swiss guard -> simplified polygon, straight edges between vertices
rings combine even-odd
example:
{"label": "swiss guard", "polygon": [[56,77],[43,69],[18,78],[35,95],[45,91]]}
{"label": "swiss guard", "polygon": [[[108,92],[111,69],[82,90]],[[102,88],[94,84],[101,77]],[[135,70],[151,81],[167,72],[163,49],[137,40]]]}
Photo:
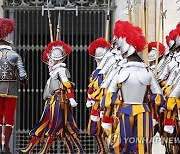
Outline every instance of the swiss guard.
{"label": "swiss guard", "polygon": [[[148,60],[150,69],[155,75],[155,70],[156,68],[157,69],[157,73],[158,75],[159,71],[158,69],[160,65],[162,65],[163,60],[162,59],[164,55],[165,51],[165,46],[161,43],[159,41],[159,49],[158,54],[157,51],[157,42],[150,42],[148,45]],[[149,103],[149,107],[152,113],[153,123],[154,129],[153,136],[156,135],[156,132],[162,130],[160,129],[162,124],[160,122],[160,116],[159,116],[160,114],[158,108],[159,106],[150,102]],[[156,55],[157,53],[158,55],[158,62],[160,62],[157,67],[157,68],[156,67]],[[162,132],[159,133],[162,134]],[[163,112],[162,110],[161,112]]]}
{"label": "swiss guard", "polygon": [[[116,43],[122,54],[123,58],[127,59],[127,63],[123,64],[119,70],[113,78],[108,88],[107,93],[103,98],[101,102],[101,107],[105,109],[104,115],[102,118],[103,123],[102,128],[111,130],[115,122],[116,122],[113,117],[114,115],[118,119],[118,123],[112,140],[114,143],[109,143],[111,147],[109,153],[137,153],[142,154],[151,152],[151,145],[150,141],[152,137],[152,118],[150,110],[147,103],[147,90],[151,91],[151,102],[161,106],[164,102],[161,89],[153,73],[150,69],[146,68],[145,64],[142,61],[138,54],[138,53],[143,51],[146,43],[145,37],[143,36],[142,31],[139,27],[135,27],[127,21],[118,21],[118,27],[115,32],[117,38]],[[109,108],[112,108],[110,113],[106,113],[106,111],[109,111]],[[113,111],[116,114],[112,115]]]}
{"label": "swiss guard", "polygon": [[166,115],[165,122],[164,131],[170,134],[173,134],[175,130],[176,123],[176,119],[179,119],[178,115],[179,115],[180,104],[179,101],[179,90],[180,72],[179,74],[180,66],[179,67],[180,60],[180,23],[178,28],[178,25],[174,31],[174,35],[170,37],[172,42],[173,42],[173,48],[176,53],[174,57],[175,58],[174,66],[171,72],[164,88],[166,98],[168,100],[166,105],[167,109],[167,113]]}
{"label": "swiss guard", "polygon": [[[88,96],[86,106],[89,107],[87,108],[92,107],[88,127],[88,134],[91,135],[95,136],[96,140],[98,144],[98,148],[97,153],[104,154],[105,154],[104,140],[102,134],[103,132],[101,126],[101,121],[100,119],[101,115],[99,115],[103,112],[100,107],[100,103],[98,100],[92,99],[90,95],[99,87],[103,80],[103,76],[102,76],[98,78],[100,80],[96,83],[91,84],[93,83],[96,78],[98,74],[101,69],[96,69],[91,75],[90,78],[90,85],[91,85],[88,90]],[[101,66],[102,64],[101,61],[110,49],[111,45],[103,38],[99,38],[95,40],[89,45],[89,47],[88,52],[89,50],[89,55],[94,57],[96,61],[97,65],[98,66],[101,62]],[[104,66],[100,67],[102,68]]]}
{"label": "swiss guard", "polygon": [[[157,46],[157,42],[150,42],[148,45],[148,61],[152,72],[153,71],[155,74],[155,64],[156,60]],[[165,52],[165,46],[159,42],[159,49],[158,58],[158,62],[160,62]]]}
{"label": "swiss guard", "polygon": [[32,138],[26,148],[18,149],[15,150],[19,153],[30,153],[33,149],[41,140],[45,140],[44,146],[39,153],[42,154],[47,153],[47,152],[55,138],[61,139],[64,138],[65,143],[69,153],[74,153],[74,147],[76,147],[78,153],[84,153],[78,137],[78,131],[79,131],[72,114],[72,107],[78,106],[74,98],[74,84],[69,81],[70,76],[69,72],[66,67],[66,64],[63,62],[67,56],[71,53],[71,47],[63,42],[59,40],[49,43],[45,50],[43,54],[43,61],[48,64],[50,78],[47,81],[44,91],[43,96],[45,102],[45,106],[40,120],[34,127],[30,132]]}
{"label": "swiss guard", "polygon": [[[16,108],[17,96],[17,88],[18,80],[17,82],[18,78],[22,84],[26,84],[27,82],[27,75],[23,65],[22,60],[19,54],[18,54],[13,50],[11,46],[12,42],[9,38],[8,36],[14,31],[14,23],[12,20],[5,18],[0,18],[0,153],[4,153],[9,154],[11,153],[9,147],[9,142],[14,124],[14,117]],[[5,142],[4,149],[2,152],[2,126],[5,126]],[[4,120],[3,122],[3,118],[4,116]]]}
{"label": "swiss guard", "polygon": [[178,64],[180,61],[180,54],[178,49],[177,46],[180,41],[178,40],[180,40],[178,36],[179,36],[177,27],[176,29],[171,30],[168,36],[166,36],[166,40],[169,50],[169,51],[167,50],[169,53],[170,51],[169,56],[171,57],[169,63],[165,65],[165,66],[161,74],[162,75],[158,75],[160,76],[158,77],[161,82],[164,81],[166,81],[173,69],[178,66]]}

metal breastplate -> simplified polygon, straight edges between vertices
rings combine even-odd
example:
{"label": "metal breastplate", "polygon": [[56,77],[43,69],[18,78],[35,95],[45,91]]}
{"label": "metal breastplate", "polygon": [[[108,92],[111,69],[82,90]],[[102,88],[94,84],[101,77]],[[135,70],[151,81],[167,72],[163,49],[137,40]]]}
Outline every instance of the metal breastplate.
{"label": "metal breastplate", "polygon": [[18,57],[17,53],[13,52],[14,51],[7,50],[3,49],[5,50],[1,50],[0,53],[0,79],[3,80],[14,80],[16,79],[15,72],[15,66],[18,59]]}
{"label": "metal breastplate", "polygon": [[171,83],[172,85],[175,80],[180,70],[180,67],[177,66],[176,65],[170,74],[167,80],[166,85],[167,86],[171,85]]}
{"label": "metal breastplate", "polygon": [[110,69],[114,66],[113,65],[121,60],[121,56],[119,55],[113,55],[113,56],[109,58],[109,59],[99,73],[100,74],[106,74],[109,70]]}
{"label": "metal breastplate", "polygon": [[108,88],[110,84],[113,79],[113,78],[117,72],[118,70],[118,68],[120,69],[120,67],[119,67],[116,69],[112,69],[111,71],[107,73],[106,77],[103,81],[101,85],[101,88]]}
{"label": "metal breastplate", "polygon": [[[145,94],[147,89],[147,85],[149,85],[150,84],[151,76],[150,77],[146,69],[137,69],[133,70],[127,69],[127,72],[126,69],[123,73],[125,74],[126,78],[125,77],[123,82],[122,80],[121,94],[122,93],[123,102],[127,104],[142,104],[144,100]],[[124,76],[125,75],[121,74],[122,75],[118,77]]]}
{"label": "metal breastplate", "polygon": [[168,57],[164,57],[163,60],[162,58],[158,64],[158,72],[162,72],[165,66],[171,61],[171,57],[169,55]]}
{"label": "metal breastplate", "polygon": [[109,58],[113,56],[113,54],[112,53],[108,51],[104,56],[100,62],[96,69],[102,69],[109,59]]}
{"label": "metal breastplate", "polygon": [[63,63],[58,64],[54,65],[58,67],[54,68],[54,70],[50,72],[50,76],[51,76],[48,80],[45,87],[43,95],[43,99],[45,100],[53,95],[56,90],[60,89],[61,82],[65,82],[68,81],[68,77],[70,77],[69,71],[64,67],[67,66]]}
{"label": "metal breastplate", "polygon": [[117,62],[113,65],[112,66],[108,71],[108,72],[105,79],[103,81],[101,85],[101,88],[108,88],[116,73],[121,69],[121,65],[122,65],[127,62],[126,61],[125,59],[123,60],[122,60],[118,62]]}
{"label": "metal breastplate", "polygon": [[60,83],[61,85],[60,79],[59,81],[58,76],[54,77],[53,78],[51,77],[49,78],[46,84],[43,95],[43,99],[45,100],[53,95],[54,92],[60,88]]}
{"label": "metal breastplate", "polygon": [[153,66],[150,66],[150,70],[154,73],[155,73],[155,65],[151,65]]}
{"label": "metal breastplate", "polygon": [[171,97],[180,98],[180,76],[177,76],[174,82],[174,85],[172,89],[170,95],[169,93],[169,97]]}
{"label": "metal breastplate", "polygon": [[168,63],[159,77],[160,81],[165,80],[167,79],[173,69],[173,68],[177,67],[175,66],[179,64],[174,60],[173,60],[169,63]]}

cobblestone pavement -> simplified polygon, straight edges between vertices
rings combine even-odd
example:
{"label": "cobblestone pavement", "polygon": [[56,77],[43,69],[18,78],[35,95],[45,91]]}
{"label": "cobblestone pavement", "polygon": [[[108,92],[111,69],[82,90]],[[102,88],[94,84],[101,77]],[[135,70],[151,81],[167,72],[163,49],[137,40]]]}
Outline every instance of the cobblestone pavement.
{"label": "cobblestone pavement", "polygon": [[156,139],[153,141],[159,141],[154,143],[153,142],[152,150],[152,154],[164,154],[165,152],[165,148],[161,143],[158,132],[155,137]]}

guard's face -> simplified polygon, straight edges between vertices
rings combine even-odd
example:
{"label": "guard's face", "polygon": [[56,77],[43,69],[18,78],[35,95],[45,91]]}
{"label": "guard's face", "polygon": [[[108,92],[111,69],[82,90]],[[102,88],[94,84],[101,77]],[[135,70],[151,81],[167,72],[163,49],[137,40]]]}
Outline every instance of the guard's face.
{"label": "guard's face", "polygon": [[49,72],[53,71],[52,70],[52,66],[48,66]]}
{"label": "guard's face", "polygon": [[98,65],[102,59],[99,59],[95,58],[96,64]]}
{"label": "guard's face", "polygon": [[49,58],[48,65],[52,66],[56,63],[55,62],[52,58]]}
{"label": "guard's face", "polygon": [[53,65],[54,67],[55,62],[52,58],[49,58],[48,65],[49,72],[53,71],[52,70]]}
{"label": "guard's face", "polygon": [[152,66],[156,64],[156,63],[155,59],[154,61],[149,62],[149,65]]}

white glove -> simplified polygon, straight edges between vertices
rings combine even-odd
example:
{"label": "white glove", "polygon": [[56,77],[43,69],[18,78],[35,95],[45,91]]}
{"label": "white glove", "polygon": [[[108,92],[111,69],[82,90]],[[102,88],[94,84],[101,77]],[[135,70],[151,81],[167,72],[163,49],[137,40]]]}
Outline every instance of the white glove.
{"label": "white glove", "polygon": [[75,98],[70,98],[69,100],[72,107],[76,107],[78,103],[73,99]]}
{"label": "white glove", "polygon": [[112,126],[112,125],[113,124],[109,123],[102,122],[101,125],[104,129],[111,130]]}
{"label": "white glove", "polygon": [[101,119],[104,115],[104,111],[100,111],[100,117]]}
{"label": "white glove", "polygon": [[158,122],[156,119],[152,119],[153,125],[154,126],[159,123]]}
{"label": "white glove", "polygon": [[86,105],[87,109],[88,108],[92,106],[91,101],[92,100],[87,100]]}
{"label": "white glove", "polygon": [[88,95],[88,99],[91,99],[91,95],[89,93]]}
{"label": "white glove", "polygon": [[91,115],[90,118],[91,116],[91,120],[96,122],[100,120],[100,117],[98,116]]}
{"label": "white glove", "polygon": [[87,108],[92,107],[95,103],[95,101],[91,99],[87,100],[86,106]]}
{"label": "white glove", "polygon": [[165,125],[164,127],[164,131],[171,134],[174,132],[174,126],[170,125]]}
{"label": "white glove", "polygon": [[159,111],[161,113],[165,111],[166,109],[163,107],[161,107]]}
{"label": "white glove", "polygon": [[89,108],[92,106],[91,101],[91,96],[92,95],[88,94],[87,102],[86,103],[86,107]]}

